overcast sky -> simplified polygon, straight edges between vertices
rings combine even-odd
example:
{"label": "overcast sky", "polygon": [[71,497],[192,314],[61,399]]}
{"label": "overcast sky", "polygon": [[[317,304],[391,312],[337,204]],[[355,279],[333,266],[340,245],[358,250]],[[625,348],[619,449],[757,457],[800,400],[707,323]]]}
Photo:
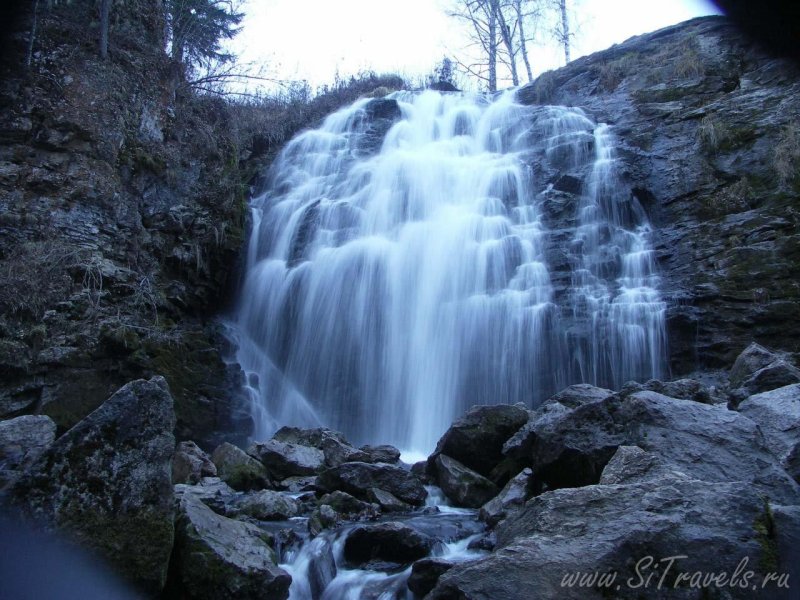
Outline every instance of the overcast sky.
{"label": "overcast sky", "polygon": [[[313,87],[332,82],[337,70],[343,77],[369,68],[378,72],[396,72],[412,78],[428,72],[444,56],[464,56],[465,41],[461,25],[444,13],[453,0],[245,0],[243,29],[234,42],[233,50],[245,60],[265,64],[269,75],[279,79],[307,79]],[[578,30],[574,41],[573,58],[601,50],[634,36],[698,16],[719,13],[711,0],[568,0]],[[530,48],[534,74],[563,65],[563,55],[550,39]]]}

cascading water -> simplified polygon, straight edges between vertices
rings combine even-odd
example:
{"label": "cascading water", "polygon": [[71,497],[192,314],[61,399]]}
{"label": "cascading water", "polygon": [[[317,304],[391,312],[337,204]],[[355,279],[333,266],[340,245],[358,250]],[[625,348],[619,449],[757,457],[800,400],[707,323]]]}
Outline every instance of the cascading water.
{"label": "cascading water", "polygon": [[[257,437],[266,437],[280,425],[329,426],[360,442],[391,443],[401,448],[427,453],[450,423],[472,405],[522,402],[533,406],[563,386],[580,381],[616,387],[628,380],[662,376],[665,365],[664,303],[660,301],[646,217],[628,188],[616,176],[613,136],[607,126],[594,124],[580,109],[516,105],[512,92],[496,98],[430,92],[394,94],[389,100],[361,100],[329,117],[319,129],[302,133],[289,143],[272,167],[266,191],[252,201],[253,229],[236,325],[239,361],[247,375]],[[579,182],[570,197],[557,190],[558,178]],[[387,125],[385,133],[377,126],[376,105]]]}

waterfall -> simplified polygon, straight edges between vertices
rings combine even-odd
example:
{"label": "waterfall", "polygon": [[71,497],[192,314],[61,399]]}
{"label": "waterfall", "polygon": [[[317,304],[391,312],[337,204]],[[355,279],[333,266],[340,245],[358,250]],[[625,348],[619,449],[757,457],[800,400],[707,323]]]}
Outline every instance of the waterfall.
{"label": "waterfall", "polygon": [[[237,357],[246,374],[257,438],[268,437],[279,425],[326,426],[342,431],[353,441],[391,443],[403,449],[428,453],[449,424],[472,405],[523,402],[532,407],[568,383],[587,382],[608,387],[664,375],[666,360],[664,315],[646,216],[618,175],[612,129],[593,122],[580,108],[521,106],[510,92],[496,98],[430,92],[397,93],[385,100],[362,100],[328,117],[319,128],[301,133],[288,144],[271,167],[265,191],[251,201],[253,231],[249,242],[245,280],[236,314]],[[564,182],[574,182],[569,194],[564,191]]]}

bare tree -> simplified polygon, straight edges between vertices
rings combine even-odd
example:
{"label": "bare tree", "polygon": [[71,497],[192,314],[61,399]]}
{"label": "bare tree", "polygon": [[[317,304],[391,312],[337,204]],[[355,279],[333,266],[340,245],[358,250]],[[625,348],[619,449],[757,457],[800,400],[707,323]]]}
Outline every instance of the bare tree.
{"label": "bare tree", "polygon": [[570,27],[566,4],[566,0],[557,0],[560,13],[560,28],[556,30],[556,36],[560,43],[563,44],[565,59],[566,63],[570,63]]}
{"label": "bare tree", "polygon": [[464,22],[469,27],[470,46],[478,49],[480,56],[473,62],[466,62],[456,59],[457,64],[469,74],[484,82],[490,92],[497,91],[497,64],[499,40],[498,36],[497,15],[499,0],[457,0],[449,15]]}

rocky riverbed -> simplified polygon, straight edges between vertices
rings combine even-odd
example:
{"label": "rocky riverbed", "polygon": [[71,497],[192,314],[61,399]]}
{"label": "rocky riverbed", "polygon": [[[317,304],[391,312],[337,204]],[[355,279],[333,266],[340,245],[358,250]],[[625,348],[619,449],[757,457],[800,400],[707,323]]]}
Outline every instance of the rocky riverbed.
{"label": "rocky riverbed", "polygon": [[[505,405],[474,407],[447,430],[429,459],[410,466],[391,445],[354,447],[339,433],[325,429],[282,428],[270,439],[241,448],[225,442],[208,455],[192,442],[175,443],[173,399],[163,378],[130,382],[59,439],[49,417],[18,417],[0,426],[0,463],[5,484],[4,500],[32,524],[62,533],[100,555],[132,588],[151,597],[220,598],[621,598],[660,597],[792,598],[798,579],[800,527],[800,372],[787,357],[752,343],[713,385],[690,379],[627,384],[619,393],[583,384],[570,386],[535,409]],[[592,574],[614,577],[612,585]]]}

